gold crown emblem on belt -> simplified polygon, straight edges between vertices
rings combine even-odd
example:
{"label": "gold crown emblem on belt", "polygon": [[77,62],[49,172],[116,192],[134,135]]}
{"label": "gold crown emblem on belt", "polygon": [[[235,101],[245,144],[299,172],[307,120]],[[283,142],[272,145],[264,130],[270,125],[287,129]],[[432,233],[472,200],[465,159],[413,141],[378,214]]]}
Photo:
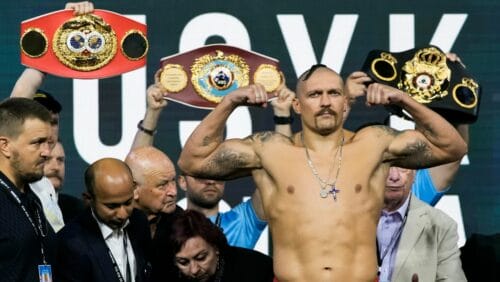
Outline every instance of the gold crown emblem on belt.
{"label": "gold crown emblem on belt", "polygon": [[442,98],[449,94],[447,90],[451,77],[451,72],[446,63],[446,55],[433,47],[432,47],[419,50],[412,59],[406,62],[402,68],[402,72],[401,80],[397,87],[405,91],[416,100],[421,103],[428,103],[437,98]]}

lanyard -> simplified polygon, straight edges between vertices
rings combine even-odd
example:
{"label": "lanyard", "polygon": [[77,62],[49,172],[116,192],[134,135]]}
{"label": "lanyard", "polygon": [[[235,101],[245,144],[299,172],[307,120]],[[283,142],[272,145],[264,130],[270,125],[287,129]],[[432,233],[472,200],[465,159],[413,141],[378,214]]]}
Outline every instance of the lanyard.
{"label": "lanyard", "polygon": [[396,233],[394,233],[388,245],[382,254],[380,252],[378,241],[377,239],[376,241],[377,253],[377,257],[379,269],[382,265],[383,261],[385,257],[389,252],[391,250],[394,248],[396,243],[399,239],[403,231],[405,224],[407,220],[408,214],[410,207],[411,195],[411,191],[410,193],[408,201],[408,205],[405,212],[403,220],[400,227],[398,229]]}
{"label": "lanyard", "polygon": [[[110,248],[108,246],[108,253],[112,261],[113,265],[113,269],[114,269],[118,279],[121,282],[125,282],[125,279],[124,279],[119,267],[112,253]],[[130,269],[129,260],[128,262],[127,242],[126,234],[123,230],[123,239],[126,257],[127,261],[126,260],[127,268],[127,281],[131,281]]]}
{"label": "lanyard", "polygon": [[10,186],[0,178],[0,183],[6,190],[14,198],[18,205],[19,205],[30,222],[38,239],[39,239],[43,264],[47,264],[47,263],[43,246],[43,240],[47,235],[48,234],[43,232],[41,216],[40,215],[38,208],[35,208],[35,212],[37,220],[38,225],[35,225],[35,223],[24,204],[22,202],[18,196]]}
{"label": "lanyard", "polygon": [[108,253],[112,261],[113,265],[113,269],[115,270],[117,277],[120,282],[125,282],[125,281],[122,275],[118,265],[110,249],[108,247]]}

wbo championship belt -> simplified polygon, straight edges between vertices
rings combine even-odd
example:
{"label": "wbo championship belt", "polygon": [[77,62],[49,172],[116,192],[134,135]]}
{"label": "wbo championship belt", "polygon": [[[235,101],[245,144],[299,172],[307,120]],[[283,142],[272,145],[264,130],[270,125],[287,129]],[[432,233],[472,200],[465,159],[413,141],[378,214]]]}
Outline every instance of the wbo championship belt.
{"label": "wbo championship belt", "polygon": [[[161,59],[160,82],[163,88],[169,93],[166,99],[196,108],[207,109],[212,109],[228,94],[235,89],[255,83],[259,83],[263,85],[268,93],[275,91],[282,83],[282,77],[279,70],[279,60],[254,52],[223,44],[209,45],[186,52],[166,57]],[[269,94],[267,98],[272,98]]]}
{"label": "wbo championship belt", "polygon": [[[480,85],[467,71],[460,62],[453,62],[447,59],[445,54],[437,47],[431,46],[417,48],[398,53],[392,53],[380,50],[373,50],[369,52],[362,69],[376,82],[392,86],[404,91],[417,101],[426,105],[440,114],[452,123],[472,123],[476,121],[478,116],[481,91]],[[401,108],[389,105],[388,110],[395,114],[406,117]]]}
{"label": "wbo championship belt", "polygon": [[146,37],[147,32],[146,25],[130,19],[115,12],[95,9],[91,14],[75,16],[72,10],[63,10],[57,11],[26,20],[21,23],[21,36],[20,40],[21,54],[21,63],[26,66],[34,68],[44,72],[63,77],[86,79],[104,78],[114,76],[140,68],[146,64],[146,55],[150,46]]}

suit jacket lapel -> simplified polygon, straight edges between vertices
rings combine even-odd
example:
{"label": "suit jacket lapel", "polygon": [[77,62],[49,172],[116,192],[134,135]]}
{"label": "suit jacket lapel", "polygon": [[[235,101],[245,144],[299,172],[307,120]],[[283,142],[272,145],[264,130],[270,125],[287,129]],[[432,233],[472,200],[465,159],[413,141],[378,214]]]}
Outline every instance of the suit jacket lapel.
{"label": "suit jacket lapel", "polygon": [[83,221],[84,229],[87,233],[87,239],[89,251],[92,253],[92,257],[96,260],[96,263],[101,270],[104,281],[118,281],[118,278],[114,270],[113,264],[109,254],[109,249],[106,244],[98,225],[92,214],[89,208]]}
{"label": "suit jacket lapel", "polygon": [[143,251],[144,246],[141,246],[140,243],[141,239],[137,229],[136,222],[135,218],[138,211],[134,210],[130,218],[129,226],[126,227],[127,233],[129,237],[135,257],[136,263],[137,274],[136,275],[136,281],[141,281],[140,275],[144,268],[145,262],[144,258]]}
{"label": "suit jacket lapel", "polygon": [[399,271],[406,262],[407,261],[412,249],[414,248],[426,225],[426,221],[423,216],[426,212],[424,204],[413,195],[411,196],[409,208],[408,217],[406,222],[401,236],[399,241],[392,278],[395,282],[398,275]]}

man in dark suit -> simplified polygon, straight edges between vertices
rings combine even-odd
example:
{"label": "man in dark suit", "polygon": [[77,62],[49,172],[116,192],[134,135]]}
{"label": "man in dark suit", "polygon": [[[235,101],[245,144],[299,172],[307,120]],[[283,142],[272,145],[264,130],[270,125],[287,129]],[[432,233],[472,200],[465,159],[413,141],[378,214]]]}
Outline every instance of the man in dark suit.
{"label": "man in dark suit", "polygon": [[44,215],[41,203],[28,184],[43,178],[43,166],[50,151],[49,142],[51,117],[49,112],[41,105],[29,99],[23,98],[10,98],[0,103],[0,281],[14,281],[18,282],[39,281],[39,265],[48,270],[52,262],[52,245],[54,234]]}
{"label": "man in dark suit", "polygon": [[88,167],[85,173],[85,182],[90,199],[90,208],[66,226],[57,234],[58,244],[54,273],[56,281],[87,281],[100,282],[123,281],[138,282],[147,281],[149,270],[148,256],[150,241],[150,236],[147,219],[143,213],[133,208],[135,183],[129,168],[123,161],[110,158],[106,158],[97,161]]}
{"label": "man in dark suit", "polygon": [[172,221],[182,212],[182,208],[176,205],[177,190],[176,181],[176,174],[174,165],[168,157],[161,151],[151,146],[134,148],[128,155],[125,161],[131,169],[137,185],[135,192],[137,196],[135,200],[135,207],[144,212],[147,216],[149,221],[152,238],[152,246],[151,261],[153,268],[153,273],[151,278],[155,281],[161,281],[170,276],[176,274],[171,264],[159,264],[162,260],[165,254],[159,248],[167,238],[169,229]]}

